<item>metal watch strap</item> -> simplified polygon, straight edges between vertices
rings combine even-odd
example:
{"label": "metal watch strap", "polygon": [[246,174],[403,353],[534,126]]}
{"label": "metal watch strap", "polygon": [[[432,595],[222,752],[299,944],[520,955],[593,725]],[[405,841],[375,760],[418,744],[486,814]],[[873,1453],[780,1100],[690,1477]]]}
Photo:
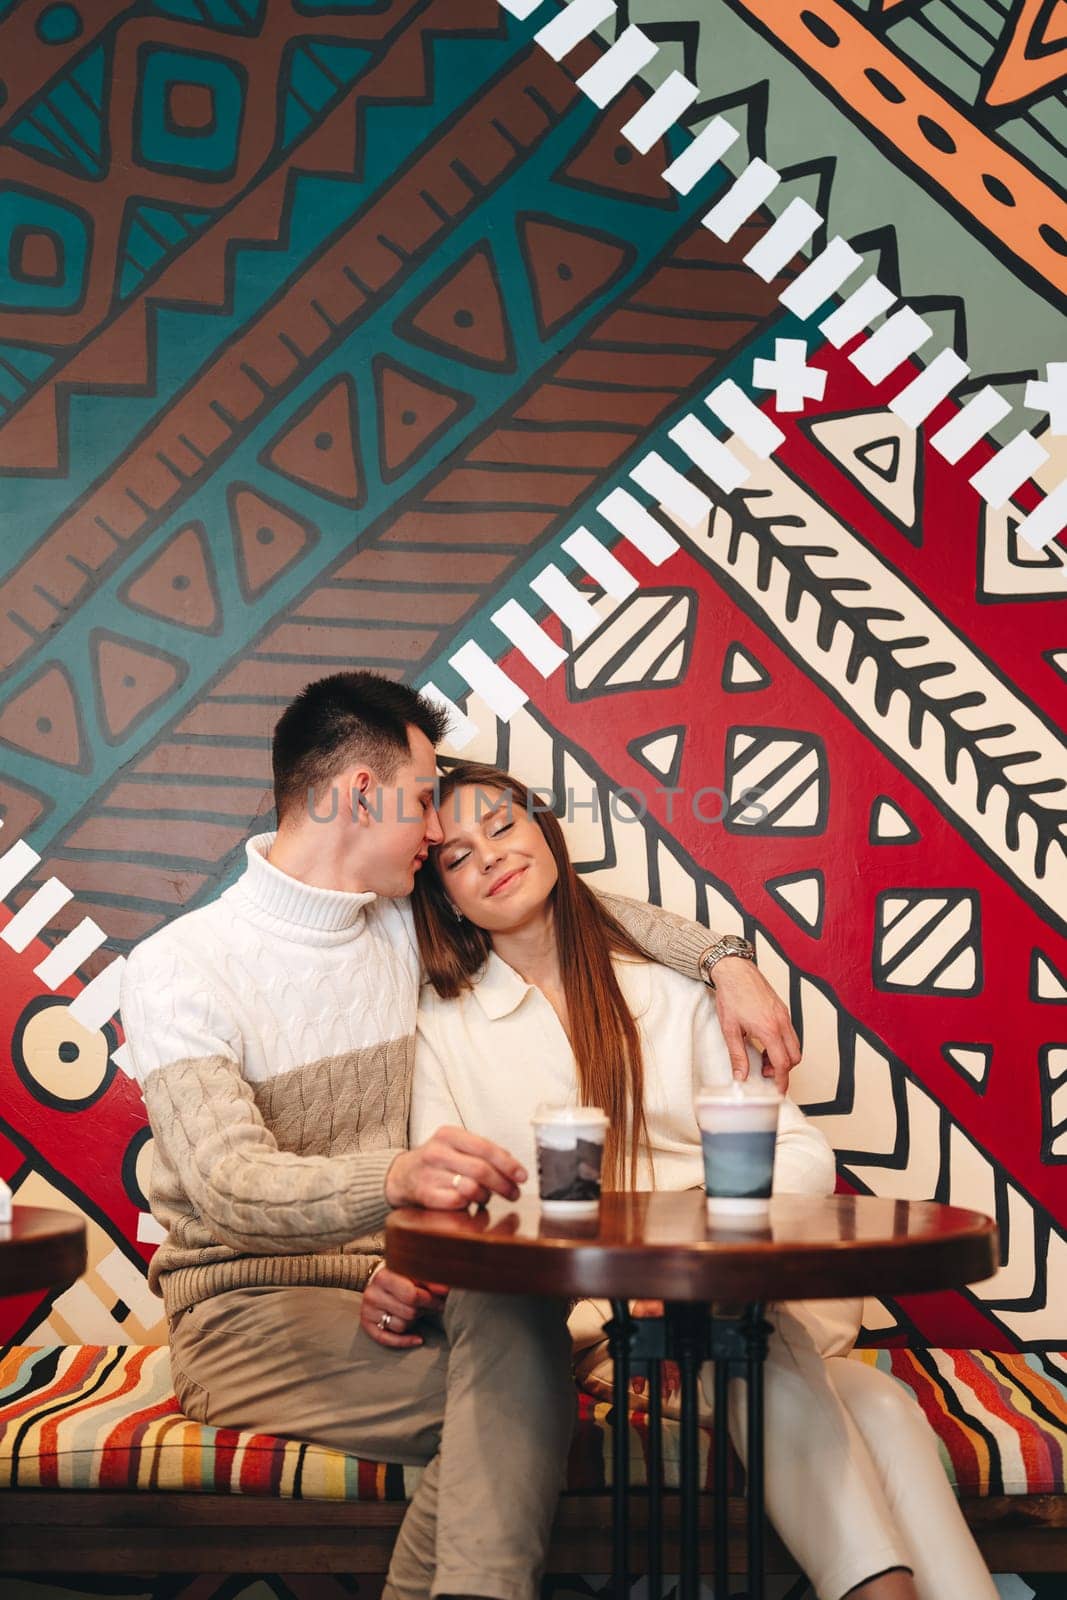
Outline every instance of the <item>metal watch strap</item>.
{"label": "metal watch strap", "polygon": [[714,992],[715,982],[711,975],[711,968],[728,955],[748,960],[754,960],[755,950],[750,942],[738,936],[732,935],[725,935],[708,948],[700,959],[699,966],[704,982]]}

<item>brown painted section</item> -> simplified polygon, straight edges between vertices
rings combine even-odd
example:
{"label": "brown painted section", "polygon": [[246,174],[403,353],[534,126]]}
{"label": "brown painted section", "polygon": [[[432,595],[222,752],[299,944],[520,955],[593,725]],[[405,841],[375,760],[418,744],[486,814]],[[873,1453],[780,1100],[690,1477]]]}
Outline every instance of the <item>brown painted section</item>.
{"label": "brown painted section", "polygon": [[[721,361],[713,353],[673,354],[659,348],[656,301],[664,271],[677,275],[670,304],[683,310],[685,293],[696,312],[668,319],[687,340],[711,331],[727,350],[750,336],[757,319],[774,314],[782,281],[766,286],[738,265],[761,229],[744,230],[726,247],[698,227],[674,248],[670,260],[691,266],[654,266],[628,297],[588,332],[515,407],[514,417],[542,428],[510,427],[508,417],[439,470],[418,501],[361,535],[361,543],[309,588],[176,724],[175,733],[205,742],[160,744],[135,761],[128,776],[159,778],[159,810],[172,809],[198,832],[188,812],[202,808],[201,779],[253,778],[264,788],[235,788],[234,819],[242,799],[248,809],[243,834],[265,816],[255,797],[270,795],[269,737],[278,714],[307,681],[340,667],[373,664],[391,678],[416,680],[462,624],[557,527],[583,495],[630,449],[637,434],[690,394],[709,388]],[[596,343],[624,308],[641,328],[646,346],[612,351]],[[47,868],[61,875],[70,853],[86,848],[84,823],[74,825]],[[159,864],[157,901],[169,904],[177,868]],[[218,835],[214,868],[204,867],[209,883],[229,857],[231,833]],[[136,805],[137,786],[126,781],[115,804]],[[259,522],[245,503],[244,538],[254,537]],[[568,422],[611,423],[627,425],[616,433],[605,426],[568,428]],[[115,931],[108,906],[100,906],[101,924]],[[709,305],[727,314],[722,321],[707,316]],[[100,866],[100,888],[106,893],[107,868]],[[274,517],[291,514],[279,498]],[[360,626],[374,620],[393,624],[382,628]],[[499,469],[484,458],[499,455]]]}
{"label": "brown painted section", "polygon": [[332,585],[321,587],[294,607],[291,615],[315,619],[374,620],[399,623],[423,623],[436,626],[456,622],[478,602],[480,595],[476,590],[452,592],[440,591],[423,593],[415,589],[376,590]]}
{"label": "brown painted section", "polygon": [[[366,300],[333,332],[311,302],[350,292],[345,273],[362,268],[387,285],[401,273],[401,262],[376,242],[389,211],[414,202],[420,192],[457,197],[452,141],[429,150],[378,205],[369,207],[335,243],[329,244],[277,301],[244,329],[239,339],[111,465],[100,483],[50,530],[0,587],[0,671],[14,664],[160,521],[130,497],[130,491],[159,513],[171,513],[188,493],[190,477],[176,478],[159,460],[189,459],[180,435],[185,435],[201,454],[200,470],[214,470],[235,441],[276,403],[281,391],[306,374],[327,338],[336,343],[351,331]],[[0,432],[0,468],[56,469],[58,458],[57,386],[77,383],[84,392],[150,388],[146,299],[140,295],[98,337],[53,376]],[[204,310],[226,305],[230,241],[278,238],[289,164],[279,167],[164,272],[151,290],[152,304],[187,303],[191,283]],[[426,93],[427,35],[499,28],[496,0],[433,0],[381,62],[360,81],[360,99],[416,100]],[[532,124],[521,89],[532,84],[548,103],[561,92],[561,74],[541,51],[532,52],[463,119],[463,143],[480,145],[494,118],[509,130],[517,106],[513,135],[521,145]],[[344,100],[297,152],[303,170],[348,171],[359,157],[355,95]],[[428,251],[447,225],[424,207],[426,232],[419,248]],[[494,137],[502,162],[497,177],[520,159],[513,147]],[[395,0],[388,14],[389,23],[416,9],[419,0]],[[266,394],[243,374],[235,381],[242,361],[261,375]],[[282,331],[308,356],[301,361],[277,340]],[[216,401],[234,421],[226,423],[211,407]],[[538,138],[552,125],[539,111]],[[152,37],[161,37],[162,20],[152,18]],[[303,18],[300,32],[316,32],[312,19]],[[265,120],[270,139],[274,129],[273,108]],[[23,619],[22,624],[8,622],[10,612]],[[475,199],[467,188],[463,208]],[[567,101],[578,92],[568,84]]]}

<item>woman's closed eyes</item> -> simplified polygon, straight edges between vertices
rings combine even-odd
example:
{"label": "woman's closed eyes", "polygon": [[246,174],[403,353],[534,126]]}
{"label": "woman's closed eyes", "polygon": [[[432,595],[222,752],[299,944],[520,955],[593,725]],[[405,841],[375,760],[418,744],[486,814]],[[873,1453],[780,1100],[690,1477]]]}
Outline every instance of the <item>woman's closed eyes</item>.
{"label": "woman's closed eyes", "polygon": [[[446,871],[450,871],[468,858],[470,851],[465,851],[449,858],[444,864]],[[513,821],[508,821],[492,831],[488,836],[493,839],[497,838],[508,832],[513,826]]]}

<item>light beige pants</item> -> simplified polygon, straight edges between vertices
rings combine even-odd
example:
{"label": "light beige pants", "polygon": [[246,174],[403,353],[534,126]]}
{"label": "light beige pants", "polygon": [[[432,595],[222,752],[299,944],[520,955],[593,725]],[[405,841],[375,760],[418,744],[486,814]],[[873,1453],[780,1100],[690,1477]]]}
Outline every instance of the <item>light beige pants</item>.
{"label": "light beige pants", "polygon": [[[894,1567],[911,1569],[921,1600],[997,1600],[997,1591],[967,1527],[939,1456],[936,1439],[919,1407],[889,1375],[845,1357],[855,1341],[861,1309],[859,1301],[790,1302],[766,1310],[773,1330],[765,1366],[765,1491],[768,1516],[821,1600],[839,1600],[856,1586]],[[604,1340],[589,1342],[609,1308],[604,1302],[582,1301],[570,1318],[580,1382],[596,1394],[610,1395],[611,1369]],[[730,1386],[729,1432],[742,1460],[746,1459],[745,1383],[735,1379]],[[710,1365],[702,1372],[703,1417],[711,1420],[714,1372]],[[677,1403],[664,1406],[664,1415],[677,1415]]]}
{"label": "light beige pants", "polygon": [[576,1407],[564,1302],[451,1291],[441,1319],[424,1319],[424,1345],[401,1352],[381,1347],[358,1328],[362,1295],[344,1289],[255,1287],[221,1293],[172,1317],[169,1346],[176,1393],[184,1412],[196,1421],[298,1438],[386,1462],[425,1467],[398,1535],[385,1592],[386,1600],[421,1600],[439,1594],[489,1596],[499,1600],[535,1600],[566,1464]]}

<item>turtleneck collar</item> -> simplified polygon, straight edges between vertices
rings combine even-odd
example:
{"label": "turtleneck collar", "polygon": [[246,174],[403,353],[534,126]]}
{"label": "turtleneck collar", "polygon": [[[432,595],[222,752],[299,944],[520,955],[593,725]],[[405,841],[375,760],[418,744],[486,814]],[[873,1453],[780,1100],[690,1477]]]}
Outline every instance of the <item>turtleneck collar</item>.
{"label": "turtleneck collar", "polygon": [[365,908],[378,897],[372,892],[353,893],[312,886],[274,866],[267,857],[276,837],[276,831],[252,836],[246,843],[247,867],[229,892],[243,903],[246,910],[286,924],[286,932],[293,936],[346,935],[350,936],[363,925]]}

